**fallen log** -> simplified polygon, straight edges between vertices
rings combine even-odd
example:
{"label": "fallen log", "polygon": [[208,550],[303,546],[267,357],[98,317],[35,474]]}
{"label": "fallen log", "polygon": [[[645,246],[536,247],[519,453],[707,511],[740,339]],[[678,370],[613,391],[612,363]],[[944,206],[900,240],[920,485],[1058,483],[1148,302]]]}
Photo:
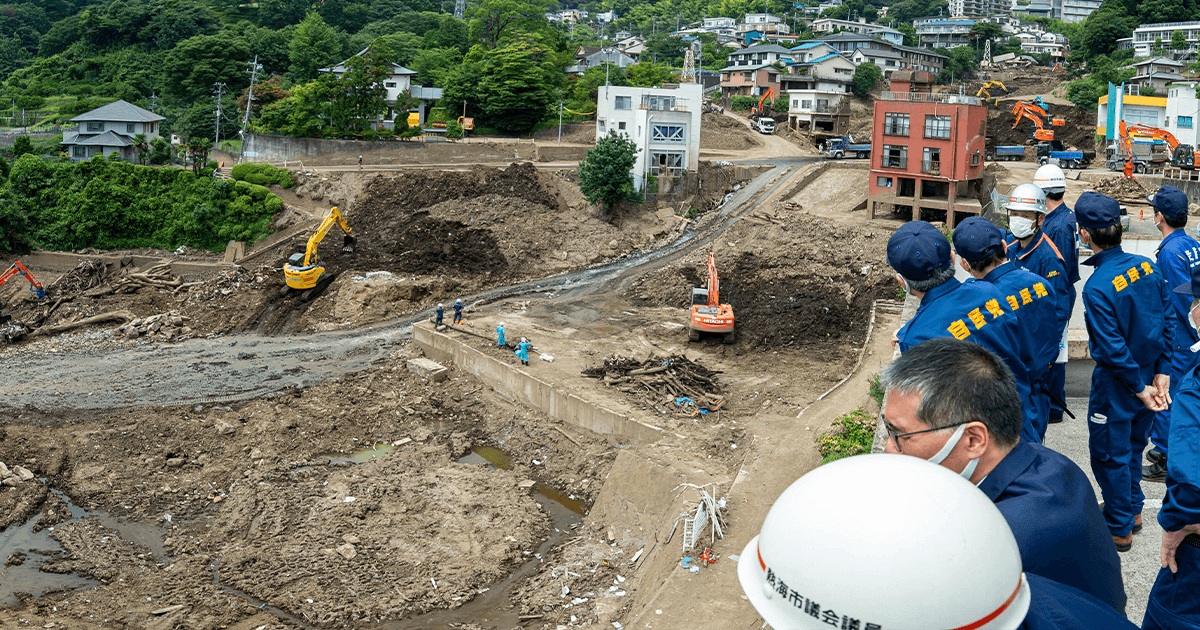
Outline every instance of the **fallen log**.
{"label": "fallen log", "polygon": [[135,319],[135,315],[127,310],[122,310],[104,313],[73,322],[46,327],[39,328],[32,332],[32,336],[38,336],[53,335],[72,330],[78,328],[95,324],[113,322],[122,324]]}

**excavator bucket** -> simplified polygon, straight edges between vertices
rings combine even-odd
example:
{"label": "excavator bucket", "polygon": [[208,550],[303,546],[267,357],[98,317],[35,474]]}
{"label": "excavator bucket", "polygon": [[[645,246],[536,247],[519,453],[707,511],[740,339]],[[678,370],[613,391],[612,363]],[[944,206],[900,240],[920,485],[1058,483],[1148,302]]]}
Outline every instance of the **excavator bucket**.
{"label": "excavator bucket", "polygon": [[356,241],[355,237],[348,235],[344,235],[343,242],[343,252],[348,253],[353,253],[355,250],[354,246]]}

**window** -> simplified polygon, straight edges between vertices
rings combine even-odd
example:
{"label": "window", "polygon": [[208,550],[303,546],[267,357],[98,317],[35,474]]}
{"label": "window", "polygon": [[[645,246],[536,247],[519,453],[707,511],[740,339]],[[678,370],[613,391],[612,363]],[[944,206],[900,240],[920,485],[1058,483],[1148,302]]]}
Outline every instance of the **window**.
{"label": "window", "polygon": [[677,174],[685,168],[684,152],[678,151],[650,151],[651,167],[654,174],[662,174],[666,173]]}
{"label": "window", "polygon": [[881,155],[881,167],[903,169],[907,167],[906,161],[907,157],[907,147],[898,145],[884,145]]}
{"label": "window", "polygon": [[618,129],[621,130],[625,130],[626,128],[626,122],[619,122],[618,125]]}
{"label": "window", "polygon": [[675,97],[671,96],[644,96],[642,100],[642,105],[643,109],[669,111],[675,109]]}
{"label": "window", "polygon": [[396,88],[398,83],[393,81],[389,81],[384,83],[385,87],[388,88]]}
{"label": "window", "polygon": [[971,154],[971,167],[979,166],[980,162],[981,156],[979,151],[976,151]]}
{"label": "window", "polygon": [[925,115],[925,124],[924,137],[938,139],[950,139],[951,129],[951,117],[938,115]]}
{"label": "window", "polygon": [[598,120],[598,130],[601,135],[604,135],[606,132],[605,125],[605,121],[603,120]]}
{"label": "window", "polygon": [[652,124],[651,129],[651,142],[685,143],[686,126],[681,124]]}
{"label": "window", "polygon": [[629,110],[632,108],[631,103],[631,96],[617,96],[615,99],[615,109],[622,110]]}
{"label": "window", "polygon": [[103,132],[105,128],[105,122],[87,122],[86,129],[89,132]]}
{"label": "window", "polygon": [[893,187],[893,179],[888,177],[877,177],[876,185],[879,187]]}
{"label": "window", "polygon": [[1193,116],[1177,116],[1177,126],[1180,128],[1185,128],[1189,129],[1193,127]]}
{"label": "window", "polygon": [[807,110],[811,110],[812,108],[812,101],[810,100],[803,100],[802,103],[802,109]]}
{"label": "window", "polygon": [[893,113],[885,113],[885,119],[884,134],[896,136],[909,136],[909,125],[910,119],[909,114]]}
{"label": "window", "polygon": [[133,123],[127,123],[126,128],[127,135],[128,134],[134,134],[135,132],[135,124]]}
{"label": "window", "polygon": [[87,148],[83,146],[74,146],[72,149],[72,155],[75,157],[83,158],[87,157]]}
{"label": "window", "polygon": [[940,175],[940,148],[933,148],[927,147],[923,149],[922,172],[936,175]]}

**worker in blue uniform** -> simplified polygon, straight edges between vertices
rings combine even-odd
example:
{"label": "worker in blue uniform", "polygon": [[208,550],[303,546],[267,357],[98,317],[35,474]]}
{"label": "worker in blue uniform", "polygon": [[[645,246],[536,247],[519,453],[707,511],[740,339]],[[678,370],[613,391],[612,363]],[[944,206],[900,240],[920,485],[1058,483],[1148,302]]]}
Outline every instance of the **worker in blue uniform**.
{"label": "worker in blue uniform", "polygon": [[1120,208],[1115,199],[1091,191],[1081,194],[1075,208],[1082,243],[1096,253],[1083,263],[1095,268],[1082,293],[1091,356],[1096,364],[1092,375],[1088,412],[1089,444],[1092,469],[1104,499],[1104,516],[1118,551],[1128,551],[1132,545],[1132,532],[1142,511],[1144,495],[1141,489],[1141,454],[1146,445],[1154,413],[1169,405],[1170,352],[1167,341],[1174,338],[1174,317],[1169,317],[1170,293],[1160,269],[1146,257],[1124,252],[1121,246]]}
{"label": "worker in blue uniform", "polygon": [[[1158,520],[1164,531],[1161,553],[1162,567],[1151,590],[1143,626],[1144,630],[1179,630],[1200,628],[1200,365],[1194,365],[1185,375],[1173,401],[1170,427],[1172,451],[1167,463],[1166,492]],[[1194,331],[1200,318],[1200,268],[1193,267],[1188,282],[1173,289],[1176,294],[1190,299],[1187,326]]]}
{"label": "worker in blue uniform", "polygon": [[453,307],[454,311],[453,324],[461,324],[463,319],[463,315],[462,314],[464,306],[463,305],[461,299],[457,299]]}
{"label": "worker in blue uniform", "polygon": [[1022,440],[1043,443],[1048,421],[1049,401],[1045,393],[1045,384],[1051,364],[1058,355],[1059,337],[1057,333],[1058,315],[1056,311],[1057,297],[1053,285],[1041,276],[1016,266],[1006,259],[1003,232],[989,221],[981,217],[970,217],[958,225],[953,236],[953,244],[961,266],[977,281],[990,282],[1006,297],[1002,304],[1017,317],[1022,360],[1029,372],[1031,393],[1029,403],[1022,405]]}
{"label": "worker in blue uniform", "polygon": [[1008,522],[1018,544],[1024,570],[1079,589],[1124,612],[1126,601],[1120,563],[1088,477],[1074,462],[1059,453],[1022,438],[1021,408],[1012,374],[998,357],[977,345],[943,337],[920,344],[885,367],[879,379],[886,396],[882,414],[889,437],[885,450],[929,460],[959,473],[973,483],[994,502]]}
{"label": "worker in blue uniform", "polygon": [[505,332],[505,324],[501,321],[496,328],[497,338],[497,346],[501,348],[506,347]]}
{"label": "worker in blue uniform", "polygon": [[444,312],[444,306],[441,302],[437,306],[435,313],[435,328],[443,326]]}
{"label": "worker in blue uniform", "polygon": [[1002,305],[1006,297],[989,283],[963,283],[954,277],[949,240],[937,229],[925,221],[912,221],[900,227],[888,241],[887,259],[905,290],[920,300],[920,305],[913,317],[894,334],[893,343],[903,352],[929,339],[949,336],[977,343],[1000,356],[1014,373],[1022,404],[1032,404],[1028,369],[1022,359],[1016,316]]}
{"label": "worker in blue uniform", "polygon": [[[1186,233],[1189,201],[1185,193],[1172,186],[1162,186],[1155,195],[1146,197],[1155,207],[1154,222],[1164,237],[1157,251],[1158,265],[1170,287],[1190,284],[1191,270],[1200,265],[1200,243]],[[1175,336],[1171,343],[1170,395],[1174,397],[1181,379],[1197,362],[1198,355],[1189,349],[1198,339],[1197,334],[1188,321],[1188,314],[1191,304],[1190,296],[1175,293],[1172,297],[1171,315],[1175,318]],[[1164,481],[1166,476],[1171,408],[1156,413],[1149,440],[1155,445],[1147,454],[1150,464],[1143,467],[1143,479],[1150,481]]]}
{"label": "worker in blue uniform", "polygon": [[[1065,267],[1069,292],[1068,313],[1073,312],[1076,303],[1077,293],[1076,285],[1080,279],[1077,239],[1078,226],[1075,214],[1065,202],[1066,178],[1061,168],[1051,163],[1040,167],[1035,173],[1034,182],[1046,193],[1048,212],[1042,224],[1042,231],[1055,245]],[[1067,360],[1066,326],[1064,326],[1060,343],[1060,355],[1051,370],[1048,386],[1051,397],[1065,403],[1065,367]],[[1050,423],[1062,422],[1065,406],[1054,405],[1051,409]]]}
{"label": "worker in blue uniform", "polygon": [[518,344],[514,353],[523,365],[528,366],[529,357],[528,355],[529,349],[533,346],[523,336]]}

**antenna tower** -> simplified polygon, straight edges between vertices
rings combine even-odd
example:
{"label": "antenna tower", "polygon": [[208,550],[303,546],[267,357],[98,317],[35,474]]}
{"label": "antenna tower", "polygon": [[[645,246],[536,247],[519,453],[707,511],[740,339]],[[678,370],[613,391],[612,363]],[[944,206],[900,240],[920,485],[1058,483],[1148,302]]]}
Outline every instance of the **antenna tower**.
{"label": "antenna tower", "polygon": [[684,64],[680,81],[682,83],[695,82],[695,59],[693,50],[690,45],[685,51]]}
{"label": "antenna tower", "polygon": [[456,0],[454,12],[454,17],[457,19],[463,19],[465,11],[465,0]]}

